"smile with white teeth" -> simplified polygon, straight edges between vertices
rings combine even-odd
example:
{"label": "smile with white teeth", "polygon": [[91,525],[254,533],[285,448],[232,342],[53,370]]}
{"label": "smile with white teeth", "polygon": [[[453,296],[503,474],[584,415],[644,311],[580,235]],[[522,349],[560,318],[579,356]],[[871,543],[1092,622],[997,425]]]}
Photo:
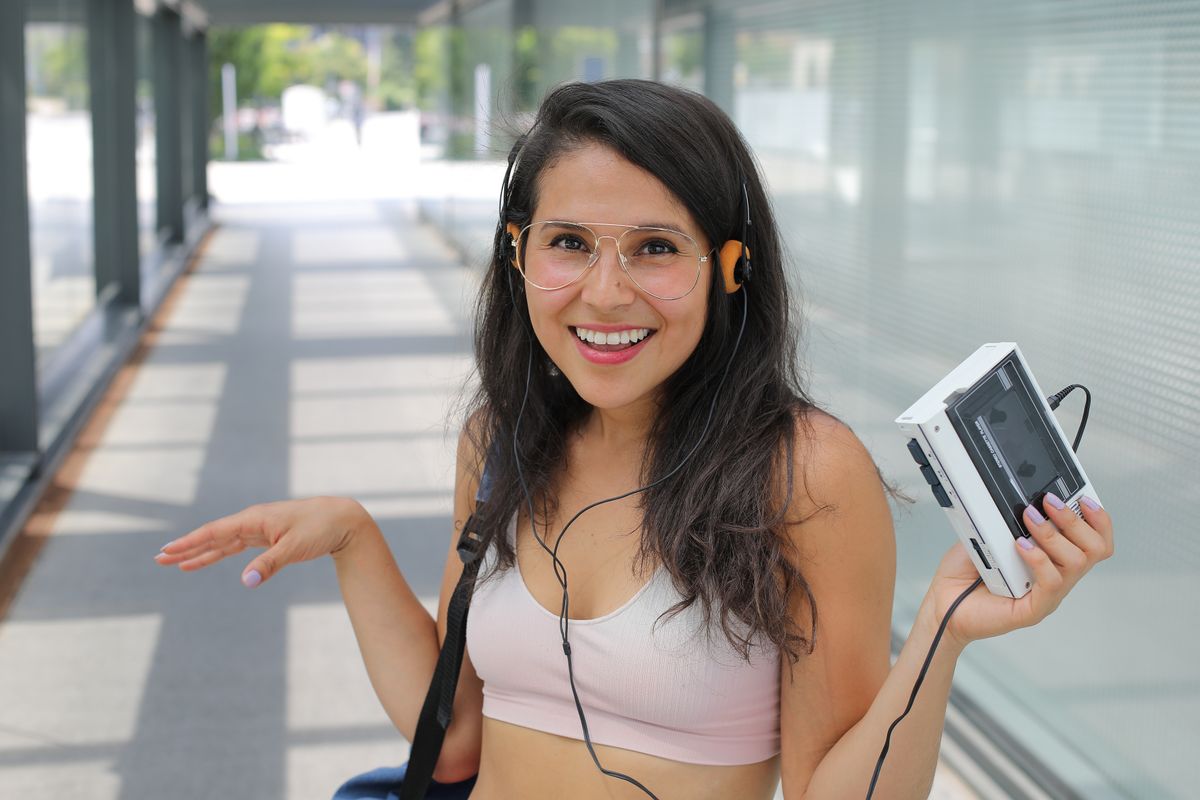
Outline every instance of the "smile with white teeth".
{"label": "smile with white teeth", "polygon": [[602,332],[576,326],[575,333],[583,341],[598,345],[610,345],[633,344],[645,339],[650,333],[652,329],[644,328],[632,329],[610,332]]}

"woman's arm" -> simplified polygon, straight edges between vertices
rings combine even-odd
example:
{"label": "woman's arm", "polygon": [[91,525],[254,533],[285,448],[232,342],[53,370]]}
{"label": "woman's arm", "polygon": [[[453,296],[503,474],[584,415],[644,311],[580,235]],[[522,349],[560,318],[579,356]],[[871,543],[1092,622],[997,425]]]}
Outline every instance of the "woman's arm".
{"label": "woman's arm", "polygon": [[[904,710],[937,628],[928,603],[924,603],[897,660],[862,718],[841,736],[820,760],[803,792],[790,792],[785,783],[785,798],[803,797],[812,800],[827,798],[865,798],[889,726]],[[893,733],[888,753],[874,792],[874,798],[923,800],[929,796],[939,756],[941,738],[953,673],[962,647],[943,636],[912,709]]]}
{"label": "woman's arm", "polygon": [[[827,417],[814,424],[807,456],[798,457],[810,497],[819,510],[790,533],[812,588],[819,613],[814,652],[802,657],[791,680],[785,660],[781,681],[782,768],[785,798],[813,800],[865,797],[889,726],[903,712],[939,624],[953,601],[979,577],[960,543],[951,547],[939,566],[896,664],[887,668],[894,572],[895,541],[890,514],[875,465],[857,438],[841,424]],[[1035,576],[1035,588],[1019,601],[995,596],[978,587],[951,617],[911,711],[896,728],[873,797],[889,800],[926,799],[932,785],[954,667],[967,642],[1037,623],[1057,607],[1067,592],[1090,568],[1113,553],[1112,524],[1104,510],[1084,507],[1082,519],[1046,500],[1044,520],[1027,513],[1025,521],[1037,545],[1017,549]]]}
{"label": "woman's arm", "polygon": [[[437,624],[405,581],[378,526],[360,504],[348,498],[320,497],[260,504],[207,523],[164,546],[154,560],[162,566],[176,566],[184,572],[202,569],[250,548],[268,548],[254,557],[242,572],[242,582],[251,589],[265,583],[290,564],[332,555],[341,591],[373,688],[393,724],[411,741],[445,633],[445,607],[463,569],[455,548],[458,531],[473,508],[478,460],[465,435],[460,438],[456,475],[454,513],[456,522],[443,575],[439,620]],[[453,717],[434,776],[438,781],[451,782],[469,777],[477,772],[481,733],[482,687],[467,657],[462,666]]]}
{"label": "woman's arm", "polygon": [[370,680],[383,707],[398,730],[411,740],[438,654],[439,642],[435,621],[413,592],[401,573],[381,531],[364,509],[357,514],[348,543],[333,556],[341,592]]}
{"label": "woman's arm", "polygon": [[[454,511],[455,524],[442,580],[437,624],[416,596],[401,573],[377,525],[363,510],[347,545],[333,555],[342,594],[372,685],[391,721],[411,742],[445,634],[447,605],[463,569],[456,548],[459,532],[473,508],[478,461],[465,433],[460,437],[457,460]],[[462,664],[452,718],[434,774],[435,781],[454,782],[470,777],[478,771],[482,718],[482,686],[467,656]]]}

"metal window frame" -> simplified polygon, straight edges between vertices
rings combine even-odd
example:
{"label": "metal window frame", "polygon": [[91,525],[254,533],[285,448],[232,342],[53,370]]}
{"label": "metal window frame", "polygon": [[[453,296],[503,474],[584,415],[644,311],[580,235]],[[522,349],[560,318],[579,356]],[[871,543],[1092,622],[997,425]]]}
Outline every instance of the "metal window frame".
{"label": "metal window frame", "polygon": [[182,129],[181,88],[183,84],[183,22],[180,13],[169,8],[160,7],[154,17],[154,89],[156,116],[157,200],[157,227],[161,241],[173,244],[183,242],[185,233],[182,170]]}
{"label": "metal window frame", "polygon": [[122,306],[138,306],[140,287],[136,178],[136,71],[135,12],[132,3],[106,0],[87,0],[92,128],[93,133],[95,282],[98,297],[110,292],[114,302]]}
{"label": "metal window frame", "polygon": [[32,299],[32,284],[29,204],[26,165],[25,2],[0,2],[0,176],[0,240],[5,243],[0,262],[0,452],[30,453],[38,450],[38,405]]}

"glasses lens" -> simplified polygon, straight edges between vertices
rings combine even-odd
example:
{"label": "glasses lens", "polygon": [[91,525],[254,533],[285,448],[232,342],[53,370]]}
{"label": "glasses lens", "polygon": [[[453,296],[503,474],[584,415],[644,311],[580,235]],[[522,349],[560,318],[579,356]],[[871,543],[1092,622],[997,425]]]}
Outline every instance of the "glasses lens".
{"label": "glasses lens", "polygon": [[585,227],[569,223],[552,221],[534,223],[527,228],[519,244],[522,272],[529,282],[543,289],[554,289],[563,287],[578,279],[590,264],[596,243],[594,235]]}
{"label": "glasses lens", "polygon": [[645,291],[662,299],[676,299],[689,293],[697,283],[701,263],[699,245],[688,235],[675,230],[656,228],[635,228],[627,231],[620,239],[620,249],[625,258],[626,270],[634,281]]}

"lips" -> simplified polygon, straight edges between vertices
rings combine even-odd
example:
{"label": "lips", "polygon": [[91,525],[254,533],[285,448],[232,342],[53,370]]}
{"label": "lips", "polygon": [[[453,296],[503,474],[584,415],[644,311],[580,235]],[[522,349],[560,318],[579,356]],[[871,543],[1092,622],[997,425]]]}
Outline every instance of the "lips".
{"label": "lips", "polygon": [[649,328],[617,328],[611,325],[612,330],[600,330],[596,327],[572,326],[571,331],[577,347],[584,358],[596,364],[612,364],[621,363],[634,357],[657,331]]}

